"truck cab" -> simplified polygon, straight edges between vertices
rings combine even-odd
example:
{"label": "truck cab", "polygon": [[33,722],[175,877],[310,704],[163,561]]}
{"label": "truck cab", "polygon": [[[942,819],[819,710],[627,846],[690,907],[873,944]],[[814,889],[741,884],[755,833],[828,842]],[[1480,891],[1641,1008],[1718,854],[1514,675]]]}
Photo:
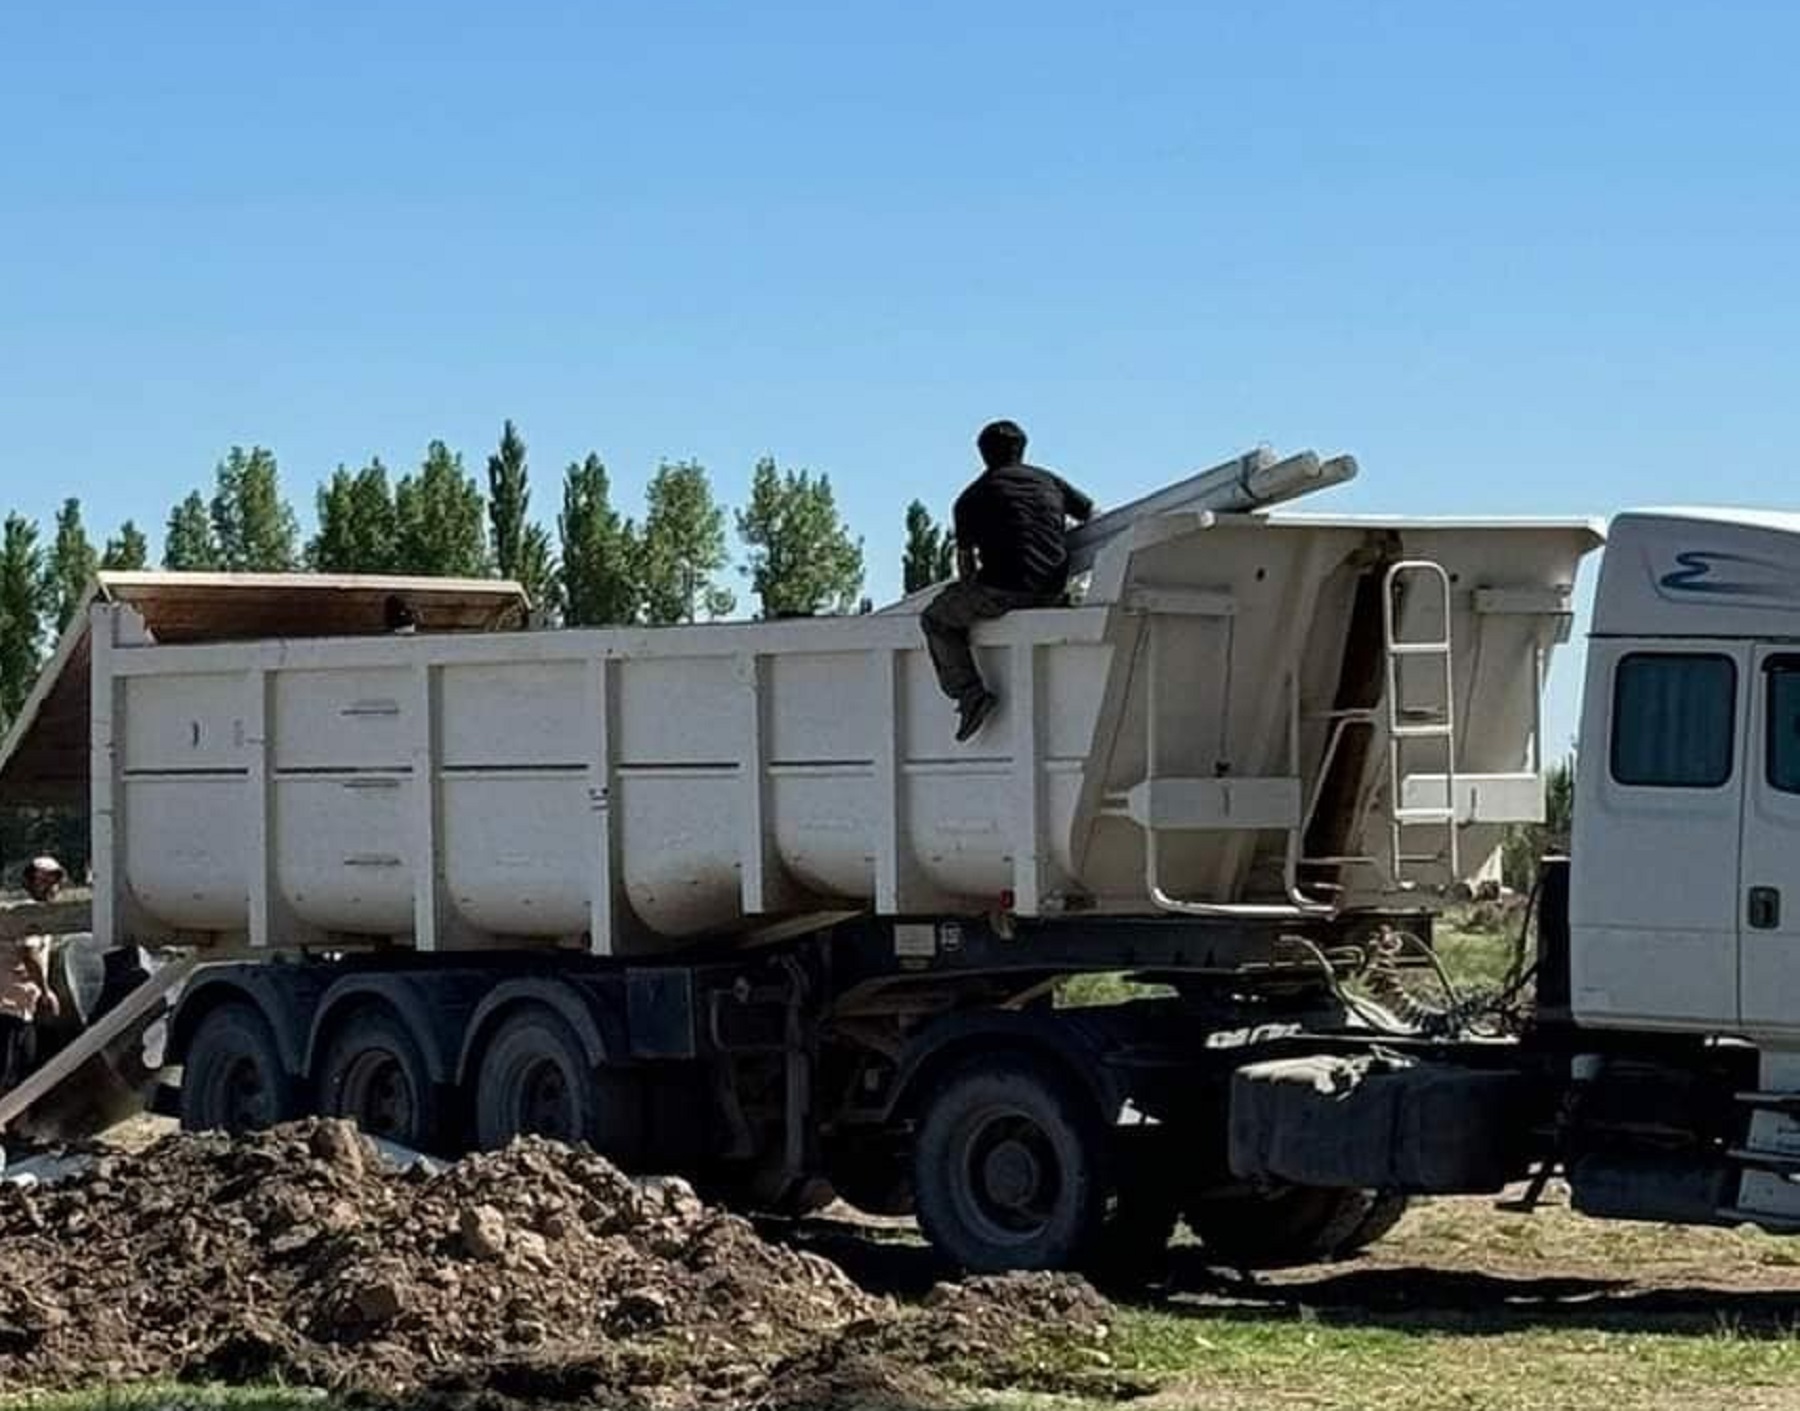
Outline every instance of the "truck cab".
{"label": "truck cab", "polygon": [[1575,1023],[1590,1028],[1735,1034],[1766,1048],[1800,1047],[1800,515],[1693,510],[1631,513],[1615,519],[1598,586],[1588,658],[1572,852],[1570,1000]]}

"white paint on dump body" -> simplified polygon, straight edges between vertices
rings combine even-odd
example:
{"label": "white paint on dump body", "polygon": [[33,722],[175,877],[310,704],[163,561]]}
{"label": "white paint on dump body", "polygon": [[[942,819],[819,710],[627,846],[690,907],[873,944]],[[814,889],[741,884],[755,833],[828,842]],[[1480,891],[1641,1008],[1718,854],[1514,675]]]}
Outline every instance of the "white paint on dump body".
{"label": "white paint on dump body", "polygon": [[[1145,827],[1157,828],[1159,885],[1175,898],[1221,904],[1284,902],[1283,863],[1296,828],[1316,807],[1356,586],[1374,548],[1441,563],[1451,576],[1459,774],[1471,782],[1458,808],[1471,858],[1492,846],[1504,821],[1541,806],[1528,775],[1541,660],[1567,628],[1567,586],[1596,537],[1586,524],[1487,525],[1176,514],[1141,522],[1097,554],[1091,596],[1079,607],[1020,612],[977,629],[978,652],[1003,705],[976,740],[957,746],[914,617],[902,614],[685,628],[399,636],[133,646],[128,607],[97,608],[94,698],[122,752],[113,759],[113,896],[127,934],[284,946],[383,937],[429,949],[558,942],[632,954],[826,911],[1052,914],[1073,902],[1111,912],[1155,912],[1146,881]],[[1380,894],[1388,868],[1378,757],[1356,779],[1340,846],[1369,859],[1344,873],[1345,902]],[[1399,613],[1413,638],[1442,633],[1423,599]],[[1434,785],[1424,776],[1406,781],[1408,802]]]}

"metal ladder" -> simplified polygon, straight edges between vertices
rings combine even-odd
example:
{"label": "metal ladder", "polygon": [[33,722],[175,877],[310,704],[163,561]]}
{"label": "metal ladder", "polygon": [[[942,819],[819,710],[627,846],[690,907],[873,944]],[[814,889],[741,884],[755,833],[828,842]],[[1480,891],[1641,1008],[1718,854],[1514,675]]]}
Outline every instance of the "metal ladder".
{"label": "metal ladder", "polygon": [[[1396,886],[1406,886],[1405,871],[1409,865],[1446,865],[1451,882],[1461,877],[1460,846],[1457,822],[1456,737],[1452,634],[1452,592],[1449,574],[1440,564],[1427,560],[1403,560],[1390,565],[1385,574],[1383,594],[1383,637],[1386,667],[1386,714],[1390,834],[1392,879]],[[1442,637],[1410,640],[1400,634],[1397,593],[1409,578],[1420,580],[1436,591],[1441,607]],[[1406,806],[1404,791],[1407,753],[1436,746],[1443,751],[1443,800]],[[1411,706],[1401,696],[1408,673],[1401,668],[1407,661],[1435,662],[1439,670],[1432,677],[1441,684],[1442,705]],[[1403,842],[1409,829],[1442,827],[1445,841],[1439,852],[1407,853]]]}

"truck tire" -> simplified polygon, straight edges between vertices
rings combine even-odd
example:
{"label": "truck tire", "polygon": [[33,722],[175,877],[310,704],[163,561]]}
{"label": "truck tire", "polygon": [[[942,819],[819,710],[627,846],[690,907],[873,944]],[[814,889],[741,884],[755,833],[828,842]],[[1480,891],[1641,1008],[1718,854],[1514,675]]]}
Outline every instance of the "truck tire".
{"label": "truck tire", "polygon": [[1371,1192],[1358,1189],[1289,1186],[1271,1194],[1192,1203],[1187,1213],[1188,1223],[1213,1262],[1242,1270],[1286,1268],[1327,1261],[1336,1257],[1372,1213],[1376,1198]]}
{"label": "truck tire", "polygon": [[341,1021],[316,1070],[317,1110],[319,1114],[350,1119],[365,1131],[419,1151],[439,1151],[446,1124],[440,1098],[422,1049],[404,1021],[383,1005],[359,1007]]}
{"label": "truck tire", "polygon": [[886,1217],[903,1217],[915,1214],[912,1162],[908,1148],[899,1142],[864,1132],[856,1132],[830,1152],[824,1171],[837,1196],[863,1213]]}
{"label": "truck tire", "polygon": [[919,1223],[937,1251],[963,1268],[977,1273],[1075,1267],[1091,1250],[1105,1213],[1105,1130],[1092,1106],[1050,1066],[1021,1056],[971,1061],[949,1073],[926,1101],[915,1146],[913,1183]]}
{"label": "truck tire", "polygon": [[253,1004],[230,1001],[203,1015],[188,1045],[183,1064],[180,1120],[184,1130],[238,1133],[263,1129],[298,1115],[295,1085],[283,1062],[275,1034],[263,1014]]}
{"label": "truck tire", "polygon": [[1122,1179],[1118,1182],[1087,1269],[1097,1283],[1124,1290],[1162,1281],[1169,1273],[1169,1249],[1180,1221],[1180,1200],[1163,1181]]}
{"label": "truck tire", "polygon": [[585,1143],[622,1166],[635,1166],[640,1147],[639,1092],[629,1073],[595,1067],[570,1023],[546,1005],[532,1004],[512,1012],[500,1022],[481,1056],[476,1083],[475,1118],[477,1144],[483,1149],[499,1149],[521,1136],[536,1135],[571,1144]]}
{"label": "truck tire", "polygon": [[1365,1217],[1334,1252],[1334,1257],[1346,1258],[1361,1252],[1391,1232],[1408,1210],[1410,1198],[1404,1193],[1385,1191],[1376,1194]]}

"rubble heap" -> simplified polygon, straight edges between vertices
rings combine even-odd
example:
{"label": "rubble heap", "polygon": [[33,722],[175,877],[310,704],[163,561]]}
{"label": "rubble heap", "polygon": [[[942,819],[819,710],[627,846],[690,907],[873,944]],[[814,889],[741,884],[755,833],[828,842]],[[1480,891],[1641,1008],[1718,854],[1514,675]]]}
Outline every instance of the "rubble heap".
{"label": "rubble heap", "polygon": [[243,1138],[179,1135],[135,1155],[103,1154],[75,1181],[41,1189],[0,1186],[0,1384],[13,1389],[175,1378],[313,1385],[380,1399],[472,1396],[675,1408],[862,1400],[871,1389],[914,1404],[934,1403],[935,1371],[954,1363],[998,1369],[1044,1331],[1075,1340],[1104,1338],[1109,1307],[1079,1281],[1042,1276],[941,1287],[917,1309],[863,1291],[827,1259],[764,1240],[746,1220],[707,1206],[680,1180],[632,1180],[596,1154],[533,1139],[437,1171],[391,1166],[347,1123],[314,1120]]}

